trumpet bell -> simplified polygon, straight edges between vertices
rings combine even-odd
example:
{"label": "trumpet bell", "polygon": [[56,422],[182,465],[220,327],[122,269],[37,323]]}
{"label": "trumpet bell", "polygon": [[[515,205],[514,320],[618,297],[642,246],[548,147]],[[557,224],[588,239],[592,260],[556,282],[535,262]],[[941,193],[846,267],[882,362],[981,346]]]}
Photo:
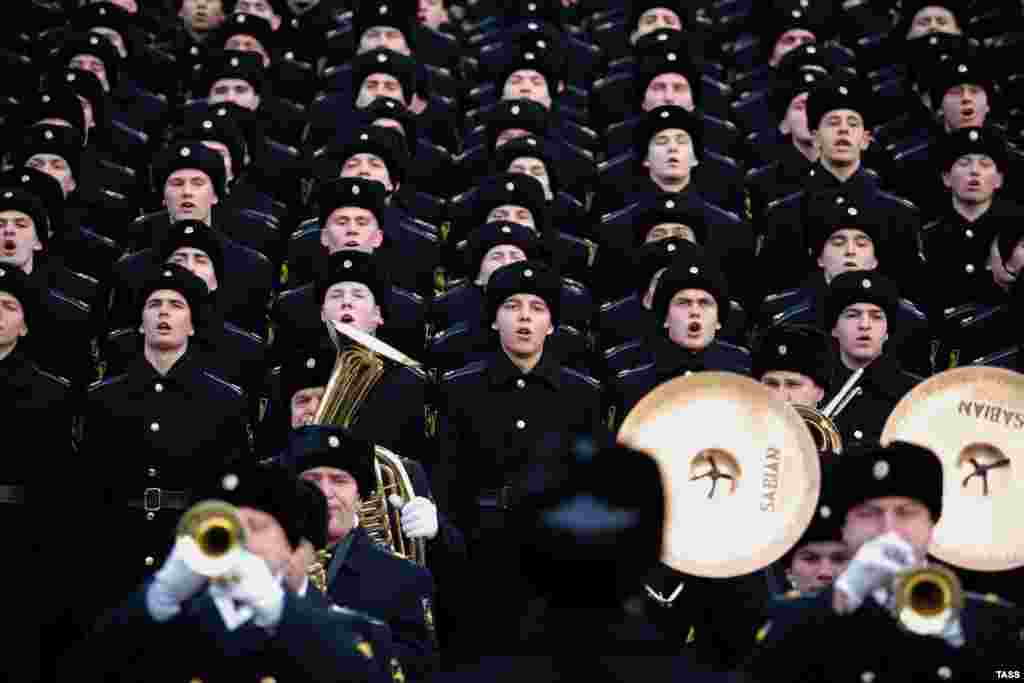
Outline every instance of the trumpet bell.
{"label": "trumpet bell", "polygon": [[763,385],[747,377],[727,372],[703,372],[667,381],[645,396],[627,415],[618,434],[618,441],[655,459],[662,474],[666,500],[662,561],[678,571],[699,576],[723,578],[751,573],[781,558],[799,539],[812,520],[819,494],[821,473],[819,452],[800,414]]}
{"label": "trumpet bell", "polygon": [[962,586],[956,574],[942,566],[931,566],[924,568],[910,571],[897,576],[894,586],[895,598],[894,612],[901,626],[907,630],[920,635],[939,635],[958,614],[963,607],[964,601]]}
{"label": "trumpet bell", "polygon": [[186,511],[179,522],[177,535],[191,537],[195,542],[192,551],[185,554],[185,561],[194,572],[209,578],[219,578],[228,575],[237,562],[244,547],[244,529],[236,507],[222,501],[211,500],[198,503]]}
{"label": "trumpet bell", "polygon": [[1004,571],[1024,566],[1024,535],[1019,532],[1019,520],[1024,509],[1024,375],[1000,368],[974,366],[947,370],[919,384],[900,400],[886,422],[881,439],[883,445],[899,439],[926,447],[936,453],[943,465],[943,511],[934,531],[929,553],[947,564],[975,571]]}

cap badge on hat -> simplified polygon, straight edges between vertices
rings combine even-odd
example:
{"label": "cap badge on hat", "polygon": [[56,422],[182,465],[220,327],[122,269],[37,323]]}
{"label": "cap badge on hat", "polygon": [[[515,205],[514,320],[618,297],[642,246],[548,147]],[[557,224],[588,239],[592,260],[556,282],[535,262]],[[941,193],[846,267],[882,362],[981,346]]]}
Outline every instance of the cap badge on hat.
{"label": "cap badge on hat", "polygon": [[348,269],[352,268],[353,264],[354,263],[350,260],[346,259],[342,264],[343,268]]}
{"label": "cap badge on hat", "polygon": [[45,131],[44,132],[44,138],[48,140],[49,140],[53,139],[54,135],[52,131],[48,130],[47,130]]}
{"label": "cap badge on hat", "polygon": [[520,112],[520,106],[518,105],[513,105],[510,109],[511,114],[514,115],[518,115]]}
{"label": "cap badge on hat", "polygon": [[184,234],[188,235],[193,234],[195,230],[193,226],[186,226],[184,229]]}
{"label": "cap badge on hat", "polygon": [[245,23],[246,21],[246,15],[244,14],[237,14],[235,15],[236,21],[236,23]]}
{"label": "cap badge on hat", "polygon": [[869,289],[872,287],[872,283],[870,279],[864,278],[866,279],[863,279],[861,284],[864,289]]}
{"label": "cap badge on hat", "polygon": [[804,74],[804,81],[808,83],[814,82],[815,78],[813,74],[808,72]]}
{"label": "cap badge on hat", "polygon": [[187,147],[181,147],[179,153],[181,157],[188,157],[191,155],[191,151],[192,150]]}
{"label": "cap badge on hat", "polygon": [[510,181],[506,183],[505,187],[507,191],[514,191],[515,187],[515,183]]}
{"label": "cap badge on hat", "polygon": [[340,446],[340,442],[339,438],[335,435],[331,435],[328,439],[328,443],[329,447],[333,448],[337,448]]}
{"label": "cap badge on hat", "polygon": [[976,142],[979,138],[979,134],[977,130],[973,130],[968,133],[969,138],[972,142]]}
{"label": "cap badge on hat", "polygon": [[216,114],[221,117],[226,116],[227,112],[226,108],[225,107],[221,107],[217,109]]}
{"label": "cap badge on hat", "polygon": [[697,266],[691,266],[689,269],[689,273],[693,275],[695,275],[699,274],[700,270]]}
{"label": "cap badge on hat", "polygon": [[957,67],[957,72],[962,74],[967,72],[969,70],[968,69],[967,65],[960,63]]}
{"label": "cap badge on hat", "polygon": [[169,278],[173,276],[173,274],[171,270],[164,270],[162,274],[164,278]]}
{"label": "cap badge on hat", "polygon": [[222,479],[222,488],[226,491],[232,491],[236,490],[240,483],[240,480],[236,473],[227,473]]}
{"label": "cap badge on hat", "polygon": [[845,95],[844,96],[849,94],[849,89],[845,86],[839,86],[838,91],[841,95]]}
{"label": "cap badge on hat", "polygon": [[932,45],[936,45],[938,42],[938,38],[934,36],[933,36],[929,38],[929,44]]}
{"label": "cap badge on hat", "polygon": [[526,278],[532,278],[534,273],[532,269],[528,269],[524,270],[523,275]]}
{"label": "cap badge on hat", "polygon": [[671,253],[675,251],[677,247],[674,243],[670,243],[666,245],[666,250]]}
{"label": "cap badge on hat", "polygon": [[668,37],[666,34],[659,34],[657,40],[662,41],[666,41]]}
{"label": "cap badge on hat", "polygon": [[507,234],[511,232],[511,228],[510,227],[506,225],[501,227],[501,232]]}
{"label": "cap badge on hat", "polygon": [[811,45],[806,50],[807,54],[813,55],[816,54],[817,50],[815,46]]}
{"label": "cap badge on hat", "polygon": [[671,199],[665,201],[665,208],[670,209],[675,208],[675,201]]}
{"label": "cap badge on hat", "polygon": [[351,189],[352,195],[356,195],[360,194],[360,187],[358,186],[353,186]]}
{"label": "cap badge on hat", "polygon": [[378,54],[377,57],[377,61],[382,63],[388,61],[388,56],[384,54]]}
{"label": "cap badge on hat", "polygon": [[783,344],[784,345],[779,345],[777,350],[779,355],[783,356],[787,355],[788,351],[788,347],[787,346]]}
{"label": "cap badge on hat", "polygon": [[362,133],[359,139],[363,141],[369,140],[368,139],[368,134],[366,133]]}
{"label": "cap badge on hat", "polygon": [[885,460],[877,460],[873,467],[872,473],[876,480],[880,480],[884,479],[890,474],[890,464]]}
{"label": "cap badge on hat", "polygon": [[98,45],[98,39],[96,36],[92,36],[89,41],[91,45]]}
{"label": "cap badge on hat", "polygon": [[105,16],[106,12],[106,8],[102,7],[101,6],[98,10],[98,14],[101,16]]}
{"label": "cap badge on hat", "polygon": [[662,118],[668,118],[670,114],[668,110],[663,110],[660,114],[661,119]]}
{"label": "cap badge on hat", "polygon": [[857,216],[859,212],[857,208],[853,206],[849,206],[847,210],[848,215],[853,216]]}
{"label": "cap badge on hat", "polygon": [[798,19],[802,16],[802,12],[799,10],[794,9],[791,13],[793,17]]}
{"label": "cap badge on hat", "polygon": [[535,146],[538,144],[537,143],[536,139],[532,138],[527,138],[526,140],[526,144],[530,146]]}
{"label": "cap badge on hat", "polygon": [[239,61],[237,57],[232,57],[230,61],[230,65],[233,67],[238,67],[239,63]]}
{"label": "cap badge on hat", "polygon": [[305,365],[307,369],[314,369],[316,366],[316,359],[313,357],[311,357],[306,360]]}

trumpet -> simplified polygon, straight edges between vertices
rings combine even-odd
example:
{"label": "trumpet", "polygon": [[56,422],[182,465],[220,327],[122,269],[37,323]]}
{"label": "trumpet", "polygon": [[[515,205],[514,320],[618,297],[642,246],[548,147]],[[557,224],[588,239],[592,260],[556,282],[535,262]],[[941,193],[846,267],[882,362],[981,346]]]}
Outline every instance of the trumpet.
{"label": "trumpet", "polygon": [[803,418],[816,442],[820,456],[837,456],[842,454],[843,446],[841,434],[834,420],[839,413],[857,396],[863,392],[863,388],[857,385],[865,369],[860,367],[853,373],[826,406],[820,410],[806,405],[797,405],[793,406]]}
{"label": "trumpet", "polygon": [[206,500],[196,504],[185,512],[179,522],[177,529],[177,536],[189,536],[196,542],[198,553],[186,554],[185,561],[194,572],[217,582],[229,582],[233,580],[232,571],[244,550],[245,532],[237,508],[225,502],[217,500]]}
{"label": "trumpet", "polygon": [[918,635],[937,635],[942,633],[950,623],[956,619],[963,608],[964,598],[961,582],[954,572],[945,567],[937,565],[913,569],[898,574],[894,581],[894,600],[893,613],[902,628]]}

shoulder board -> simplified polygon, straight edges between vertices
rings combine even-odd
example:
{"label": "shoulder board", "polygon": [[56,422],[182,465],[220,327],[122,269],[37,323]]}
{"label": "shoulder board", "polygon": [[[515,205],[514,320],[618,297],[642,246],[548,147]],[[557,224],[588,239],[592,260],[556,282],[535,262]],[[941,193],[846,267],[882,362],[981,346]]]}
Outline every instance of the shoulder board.
{"label": "shoulder board", "polygon": [[967,591],[964,595],[967,600],[974,602],[1005,608],[1016,608],[1015,603],[1009,601],[994,593],[985,593],[985,594]]}
{"label": "shoulder board", "polygon": [[877,195],[878,196],[899,204],[908,209],[916,213],[919,213],[919,209],[914,203],[907,199],[884,191],[879,191]]}
{"label": "shoulder board", "polygon": [[796,316],[809,310],[811,306],[811,302],[808,301],[798,304],[773,315],[772,320],[773,324],[780,324]]}
{"label": "shoulder board", "polygon": [[561,277],[562,289],[570,289],[578,291],[582,291],[586,290],[586,286],[580,282],[574,279],[567,277]]}
{"label": "shoulder board", "polygon": [[49,372],[37,366],[34,369],[37,374],[66,389],[71,389],[71,382],[67,379],[61,376]]}
{"label": "shoulder board", "polygon": [[746,177],[747,182],[757,182],[766,174],[773,171],[779,167],[780,162],[776,161],[759,167],[747,170]]}
{"label": "shoulder board", "polygon": [[125,195],[108,189],[103,189],[102,192],[105,197],[111,199],[119,201],[123,201],[127,198]]}
{"label": "shoulder board", "polygon": [[563,366],[560,371],[564,375],[582,382],[589,386],[591,388],[596,391],[600,391],[602,387],[601,383],[596,379],[584,373],[569,367]]}
{"label": "shoulder board", "polygon": [[631,377],[643,372],[647,372],[653,369],[655,366],[655,362],[650,362],[645,364],[617,372],[614,378],[616,381],[627,380]]}
{"label": "shoulder board", "polygon": [[466,377],[472,376],[480,373],[487,369],[488,363],[486,360],[479,360],[470,363],[462,367],[445,372],[442,376],[442,383],[448,383]]}
{"label": "shoulder board", "polygon": [[617,299],[606,301],[600,304],[599,311],[601,313],[605,313],[621,305],[629,299],[636,295],[627,295]]}
{"label": "shoulder board", "polygon": [[784,204],[788,205],[804,195],[804,190],[799,190],[775,199],[768,203],[765,208],[765,215],[778,208]]}
{"label": "shoulder board", "polygon": [[225,380],[209,372],[204,370],[202,374],[218,385],[229,390],[239,397],[244,397],[244,392],[240,387]]}
{"label": "shoulder board", "polygon": [[710,210],[714,213],[727,219],[735,223],[741,223],[742,219],[736,213],[725,209],[705,200],[704,203],[706,208]]}
{"label": "shoulder board", "polygon": [[422,367],[418,367],[405,365],[399,365],[401,370],[411,375],[421,382],[425,382],[428,381],[429,377],[428,371]]}
{"label": "shoulder board", "polygon": [[745,347],[721,340],[716,340],[719,345],[724,349],[732,353],[746,357],[749,357],[751,354],[750,350]]}
{"label": "shoulder board", "polygon": [[600,219],[600,223],[604,224],[618,219],[635,211],[640,207],[640,201],[634,201],[623,208],[603,214]]}
{"label": "shoulder board", "polygon": [[934,228],[942,223],[942,219],[935,219],[924,224],[921,228],[921,233],[926,233],[934,229]]}
{"label": "shoulder board", "polygon": [[799,288],[794,288],[779,293],[767,295],[762,301],[762,305],[772,303],[779,300],[793,296],[799,292]]}
{"label": "shoulder board", "polygon": [[453,297],[457,296],[469,286],[469,282],[465,279],[459,279],[449,280],[445,290],[439,294],[435,295],[433,303],[436,305],[444,302]]}
{"label": "shoulder board", "polygon": [[114,376],[95,381],[90,384],[87,390],[88,393],[122,382],[128,378],[128,373],[124,373],[119,375]]}
{"label": "shoulder board", "polygon": [[351,619],[363,621],[375,626],[382,627],[386,625],[384,622],[371,616],[366,613],[355,610],[348,607],[343,607],[333,603],[329,609],[332,612],[340,614]]}
{"label": "shoulder board", "polygon": [[254,343],[262,345],[266,342],[262,337],[254,333],[236,326],[230,323],[225,322],[224,326],[227,331],[236,336],[242,337]]}
{"label": "shoulder board", "polygon": [[899,302],[901,307],[908,311],[916,317],[921,318],[925,318],[925,315],[920,309],[917,305],[907,299],[900,298]]}

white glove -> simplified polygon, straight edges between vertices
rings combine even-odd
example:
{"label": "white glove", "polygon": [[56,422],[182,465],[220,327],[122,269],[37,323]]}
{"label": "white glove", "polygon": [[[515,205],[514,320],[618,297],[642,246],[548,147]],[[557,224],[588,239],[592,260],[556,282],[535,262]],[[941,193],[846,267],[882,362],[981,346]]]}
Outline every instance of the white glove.
{"label": "white glove", "polygon": [[282,583],[282,577],[275,577],[264,560],[248,551],[243,551],[233,570],[234,580],[226,586],[226,593],[231,599],[251,608],[253,612],[253,620],[256,625],[264,627],[273,627],[279,623],[283,613],[285,593]]}
{"label": "white glove", "polygon": [[851,611],[858,609],[869,594],[881,587],[889,588],[896,574],[913,567],[917,561],[914,550],[907,541],[894,532],[889,532],[864,544],[858,551],[845,570],[835,582],[835,589],[845,594]]}
{"label": "white glove", "polygon": [[168,621],[180,611],[180,605],[198,593],[206,584],[207,578],[190,569],[189,560],[197,558],[202,554],[193,537],[183,536],[177,539],[171,553],[160,569],[156,573],[146,595],[146,604],[148,612],[158,622]]}
{"label": "white glove", "polygon": [[437,508],[433,502],[424,497],[415,497],[402,507],[401,500],[397,495],[393,494],[389,498],[389,502],[396,507],[401,507],[401,524],[403,532],[410,539],[424,538],[430,540],[437,536],[439,528]]}

